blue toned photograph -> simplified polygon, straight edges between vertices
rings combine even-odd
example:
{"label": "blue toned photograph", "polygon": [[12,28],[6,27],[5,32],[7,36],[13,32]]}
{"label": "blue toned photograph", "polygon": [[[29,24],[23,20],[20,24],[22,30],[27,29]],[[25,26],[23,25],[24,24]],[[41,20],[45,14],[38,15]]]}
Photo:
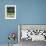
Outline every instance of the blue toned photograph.
{"label": "blue toned photograph", "polygon": [[[46,0],[0,0],[0,46],[46,46]],[[31,27],[31,25],[32,25],[32,26]],[[43,27],[43,25],[44,25],[44,26]]]}

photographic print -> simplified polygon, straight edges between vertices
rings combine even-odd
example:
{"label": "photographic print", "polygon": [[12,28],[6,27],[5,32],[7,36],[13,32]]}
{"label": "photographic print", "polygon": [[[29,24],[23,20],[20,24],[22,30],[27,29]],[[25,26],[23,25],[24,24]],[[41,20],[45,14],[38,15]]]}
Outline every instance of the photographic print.
{"label": "photographic print", "polygon": [[19,29],[18,32],[19,34],[19,30],[20,32],[20,40],[25,39],[25,40],[38,41],[46,41],[46,25],[31,25],[27,24],[29,25],[25,24],[21,24],[23,25],[19,25],[20,30]]}
{"label": "photographic print", "polygon": [[5,5],[5,19],[16,19],[16,5]]}

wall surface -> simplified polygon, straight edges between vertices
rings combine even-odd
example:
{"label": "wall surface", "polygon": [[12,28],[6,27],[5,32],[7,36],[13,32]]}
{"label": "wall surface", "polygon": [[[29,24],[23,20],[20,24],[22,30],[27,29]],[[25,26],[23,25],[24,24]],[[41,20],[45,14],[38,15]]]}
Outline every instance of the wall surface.
{"label": "wall surface", "polygon": [[[3,44],[8,43],[8,39],[7,39],[9,32],[16,32],[16,35],[18,31],[17,28],[17,24],[46,24],[46,0],[0,0],[0,44]],[[17,9],[16,14],[16,18],[17,16],[16,20],[7,20],[4,18],[5,14],[5,5],[7,4],[8,4],[12,5],[10,4],[15,5],[16,3],[16,11]],[[17,40],[16,41],[17,43]]]}
{"label": "wall surface", "polygon": [[17,8],[17,13],[18,23],[21,24],[46,24],[46,0],[16,0]]}
{"label": "wall surface", "polygon": [[[17,35],[17,25],[16,27],[17,23],[17,19],[15,20],[6,20],[5,17],[5,5],[16,5],[16,0],[0,0],[0,44],[4,44],[9,42],[8,38],[8,34],[11,32],[16,32]],[[15,42],[17,43],[17,38]]]}

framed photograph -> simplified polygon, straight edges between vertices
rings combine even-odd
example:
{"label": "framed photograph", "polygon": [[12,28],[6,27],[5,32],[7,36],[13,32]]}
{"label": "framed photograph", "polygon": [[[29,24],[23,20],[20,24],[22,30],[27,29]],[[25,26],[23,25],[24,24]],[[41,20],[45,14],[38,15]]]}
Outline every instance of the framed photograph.
{"label": "framed photograph", "polygon": [[[46,25],[42,24],[19,24],[18,27],[18,42],[21,42],[21,44],[23,40],[27,40],[26,41],[28,40],[35,41],[46,41]],[[24,42],[23,41],[23,43],[24,43]]]}
{"label": "framed photograph", "polygon": [[16,5],[5,5],[5,19],[16,19]]}

